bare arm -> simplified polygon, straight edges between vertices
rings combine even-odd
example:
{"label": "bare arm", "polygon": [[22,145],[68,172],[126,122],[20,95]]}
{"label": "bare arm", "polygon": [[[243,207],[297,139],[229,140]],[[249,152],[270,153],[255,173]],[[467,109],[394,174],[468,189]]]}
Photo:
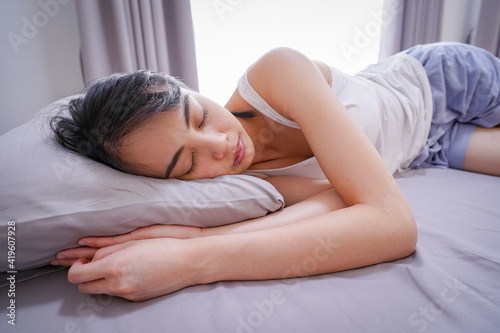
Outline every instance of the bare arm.
{"label": "bare arm", "polygon": [[291,276],[310,275],[349,269],[396,259],[413,253],[416,242],[416,229],[413,217],[405,198],[377,152],[363,133],[331,91],[314,63],[299,53],[291,50],[281,49],[271,52],[258,61],[249,73],[249,79],[254,87],[273,108],[299,124],[324,172],[347,207],[308,218],[286,226],[220,238],[214,242],[216,248],[207,255],[215,267],[207,277],[207,281],[234,279],[262,279],[283,277],[292,268],[316,256],[319,244],[331,244],[328,256],[324,256],[307,272],[292,272]]}
{"label": "bare arm", "polygon": [[[80,290],[89,293],[106,293],[136,300],[141,300],[169,293],[190,285],[225,280],[269,279],[312,275],[349,269],[401,258],[413,253],[416,242],[416,229],[412,214],[400,190],[376,151],[333,94],[313,62],[294,50],[279,49],[268,53],[256,63],[249,73],[251,84],[275,110],[299,124],[323,170],[346,207],[335,210],[331,201],[310,216],[304,211],[297,211],[301,216],[296,220],[287,213],[299,204],[292,206],[285,212],[258,221],[253,225],[243,223],[205,237],[178,240],[170,239],[155,239],[127,242],[98,250],[91,263],[83,259],[76,262],[69,271],[69,280],[80,285]],[[299,269],[306,262],[311,262],[307,269]],[[150,275],[139,274],[147,268]],[[315,203],[314,196],[309,202]]]}
{"label": "bare arm", "polygon": [[319,193],[332,189],[332,187],[329,181],[325,179],[317,179],[301,177],[296,177],[280,176],[278,177],[269,177],[264,179],[273,185],[283,196],[285,202],[285,206],[290,206],[307,199]]}
{"label": "bare arm", "polygon": [[60,251],[57,255],[57,259],[52,261],[52,265],[58,265],[71,266],[78,258],[85,258],[89,261],[93,259],[95,253],[98,249],[131,241],[159,238],[192,239],[193,238],[220,235],[226,235],[256,231],[278,227],[302,221],[309,218],[346,207],[337,193],[332,189],[311,196],[306,199],[277,212],[258,218],[221,226],[208,228],[202,228],[193,226],[177,225],[167,225],[157,224],[139,228],[131,232],[121,235],[105,237],[85,237],[79,240],[79,244],[85,247],[72,248]]}

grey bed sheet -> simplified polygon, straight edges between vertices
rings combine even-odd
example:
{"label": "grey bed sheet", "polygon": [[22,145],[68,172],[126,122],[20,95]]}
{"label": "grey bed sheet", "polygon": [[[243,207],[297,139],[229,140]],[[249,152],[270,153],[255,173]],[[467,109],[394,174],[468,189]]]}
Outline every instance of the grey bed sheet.
{"label": "grey bed sheet", "polygon": [[[65,269],[16,284],[16,326],[8,324],[8,287],[0,288],[0,332],[284,332],[500,332],[500,178],[452,170],[429,169],[403,173],[397,179],[413,210],[419,229],[419,239],[416,253],[404,259],[354,270],[299,279],[264,281],[222,282],[191,287],[169,295],[140,303],[134,303],[108,296],[80,294],[75,286],[67,282]],[[303,268],[315,264],[310,260]]]}

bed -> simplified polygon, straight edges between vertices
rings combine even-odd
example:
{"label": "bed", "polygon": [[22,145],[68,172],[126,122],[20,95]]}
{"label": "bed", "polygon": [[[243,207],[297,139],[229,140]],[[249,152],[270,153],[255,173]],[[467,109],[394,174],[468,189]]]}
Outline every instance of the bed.
{"label": "bed", "polygon": [[[214,214],[209,223],[228,223],[247,218],[246,213],[261,215],[280,209],[283,203],[280,195],[262,182],[245,178],[225,179],[218,183],[192,183],[190,188],[178,190],[195,200],[179,211],[175,210],[182,198],[144,180],[137,183],[137,191],[126,189],[125,176],[87,161],[83,162],[52,145],[39,125],[46,122],[47,110],[43,110],[34,120],[0,137],[1,194],[0,207],[1,216],[0,243],[2,250],[0,301],[0,332],[348,332],[500,332],[500,178],[448,169],[428,169],[408,171],[395,176],[415,215],[419,232],[418,244],[414,254],[400,260],[343,272],[303,278],[265,281],[235,281],[193,286],[169,295],[138,303],[103,295],[85,295],[66,280],[67,269],[46,265],[57,249],[70,246],[83,234],[92,230],[100,234],[124,232],[146,222],[165,223],[182,220],[195,225],[206,223],[206,210]],[[8,223],[16,225],[15,274],[7,264]],[[56,199],[64,202],[68,211],[51,211]],[[77,197],[83,191],[89,191],[91,199]],[[234,187],[244,194],[244,198],[235,198]],[[152,206],[148,203],[155,194],[161,197]],[[210,206],[215,197],[220,199],[217,207]],[[28,171],[25,161],[32,158]],[[102,171],[103,178],[92,179]],[[77,201],[73,207],[67,201]],[[165,214],[175,214],[166,219]]]}

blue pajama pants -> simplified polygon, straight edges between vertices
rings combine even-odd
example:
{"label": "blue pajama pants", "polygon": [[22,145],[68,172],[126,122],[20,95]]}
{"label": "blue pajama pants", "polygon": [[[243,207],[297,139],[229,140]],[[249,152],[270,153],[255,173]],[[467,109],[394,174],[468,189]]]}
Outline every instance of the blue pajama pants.
{"label": "blue pajama pants", "polygon": [[448,167],[462,169],[466,150],[473,132],[476,126],[491,128],[500,125],[500,60],[485,50],[466,44],[444,42],[440,43],[414,46],[404,52],[414,57],[421,62],[427,73],[431,86],[433,102],[433,116],[429,135],[424,149],[411,164],[411,168],[442,167]]}

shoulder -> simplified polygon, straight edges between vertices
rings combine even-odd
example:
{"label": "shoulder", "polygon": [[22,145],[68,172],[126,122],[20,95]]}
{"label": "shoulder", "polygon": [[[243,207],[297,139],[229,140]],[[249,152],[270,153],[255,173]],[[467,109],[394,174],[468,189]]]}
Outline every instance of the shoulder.
{"label": "shoulder", "polygon": [[[282,47],[273,49],[265,54],[254,63],[248,70],[248,80],[250,84],[259,95],[280,114],[286,117],[289,115],[287,111],[289,104],[294,102],[299,95],[303,98],[307,96],[312,97],[311,90],[318,84],[329,88],[331,75],[329,68],[321,62],[313,60],[297,50]],[[316,83],[311,84],[310,78],[315,77]]]}
{"label": "shoulder", "polygon": [[328,67],[322,63],[311,59],[304,54],[294,49],[283,47],[279,47],[271,50],[258,59],[248,70],[248,80],[256,90],[261,86],[267,86],[267,88],[272,88],[272,85],[280,87],[280,83],[286,85],[287,80],[291,78],[296,77],[302,73],[312,71],[310,70],[318,71],[328,77],[329,72]]}
{"label": "shoulder", "polygon": [[[250,66],[247,72],[247,78],[249,83],[252,87],[265,101],[273,106],[280,114],[281,104],[279,100],[285,97],[281,93],[287,93],[294,94],[300,87],[301,79],[310,72],[319,72],[323,78],[323,82],[331,87],[331,73],[329,67],[320,61],[312,60],[302,53],[294,49],[283,47],[273,49],[266,53]],[[231,110],[248,109],[249,105],[242,99],[236,88],[233,94],[226,106]]]}
{"label": "shoulder", "polygon": [[299,65],[304,62],[310,61],[310,59],[305,55],[297,50],[285,47],[280,47],[272,49],[263,55],[253,64],[252,69],[254,72],[263,69],[279,69],[285,67],[290,64]]}
{"label": "shoulder", "polygon": [[280,47],[271,50],[258,59],[249,71],[249,76],[266,75],[273,75],[280,74],[283,69],[286,69],[288,74],[290,67],[298,69],[311,69],[311,64],[314,69],[319,71],[325,78],[325,80],[329,81],[331,74],[329,67],[324,63],[320,61],[311,59],[304,54],[294,49],[284,47]]}

